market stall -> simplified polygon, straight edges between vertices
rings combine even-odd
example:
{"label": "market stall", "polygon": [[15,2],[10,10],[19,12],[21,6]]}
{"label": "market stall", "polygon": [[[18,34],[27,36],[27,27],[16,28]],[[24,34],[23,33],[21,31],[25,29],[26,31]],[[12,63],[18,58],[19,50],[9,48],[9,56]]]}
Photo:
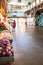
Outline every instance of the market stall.
{"label": "market stall", "polygon": [[0,58],[0,64],[3,64],[9,62],[14,62],[14,53],[12,43],[13,37],[9,31],[7,27],[4,23],[5,22],[0,22],[0,56],[1,60]]}
{"label": "market stall", "polygon": [[[5,64],[10,62],[14,62],[14,53],[12,43],[13,38],[10,32],[12,32],[8,30],[10,30],[9,27],[11,27],[7,24],[6,19],[6,11],[7,7],[6,9],[7,4],[6,0],[0,0],[0,65],[3,64]],[[10,65],[11,64],[9,64],[9,65]]]}

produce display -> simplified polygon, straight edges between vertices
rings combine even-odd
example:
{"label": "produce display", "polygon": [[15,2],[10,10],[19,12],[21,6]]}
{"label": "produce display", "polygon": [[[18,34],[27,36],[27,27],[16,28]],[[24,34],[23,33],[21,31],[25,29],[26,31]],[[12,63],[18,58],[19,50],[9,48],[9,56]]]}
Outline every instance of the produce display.
{"label": "produce display", "polygon": [[7,29],[5,24],[3,23],[5,22],[0,22],[0,28],[4,28]]}
{"label": "produce display", "polygon": [[8,39],[4,38],[0,40],[0,57],[5,56],[3,57],[8,56],[12,56],[13,54],[13,49],[12,45]]}
{"label": "produce display", "polygon": [[10,40],[14,39],[13,38],[11,34],[9,32],[7,27],[9,26],[7,25],[3,22],[0,22],[0,39],[5,38],[9,39]]}
{"label": "produce display", "polygon": [[[0,57],[1,57],[1,59],[0,62],[1,64],[5,64],[8,60],[9,62],[14,62],[14,51],[13,51],[12,40],[13,40],[13,38],[10,32],[9,32],[9,29],[8,29],[9,27],[4,22],[0,22]],[[10,64],[7,64],[7,65],[10,65]],[[7,27],[8,27],[8,28]],[[3,63],[2,63],[3,62]]]}
{"label": "produce display", "polygon": [[0,57],[5,56],[12,56],[13,54],[13,48],[11,42],[10,44],[10,40],[13,40],[13,37],[12,36],[7,29],[7,26],[3,23],[5,22],[0,22]]}
{"label": "produce display", "polygon": [[8,30],[5,30],[1,32],[0,35],[0,39],[5,38],[7,38],[9,40],[13,40],[13,36],[10,34]]}

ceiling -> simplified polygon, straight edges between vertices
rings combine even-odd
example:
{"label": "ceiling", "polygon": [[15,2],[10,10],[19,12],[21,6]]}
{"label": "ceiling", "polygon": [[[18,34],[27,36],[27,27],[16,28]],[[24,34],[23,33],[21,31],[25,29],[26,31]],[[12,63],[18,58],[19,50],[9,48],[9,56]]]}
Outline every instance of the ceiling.
{"label": "ceiling", "polygon": [[43,0],[22,0],[21,1],[20,3],[18,0],[7,0],[7,13],[11,13],[18,12],[24,12],[31,9],[40,3],[38,2],[40,1],[41,2],[42,1],[43,1]]}
{"label": "ceiling", "polygon": [[[7,0],[7,2],[17,2],[19,0]],[[26,1],[30,2],[31,1],[36,1],[34,0],[21,0],[22,2]]]}
{"label": "ceiling", "polygon": [[32,3],[36,1],[37,0],[7,0],[8,4],[19,5],[20,6],[24,6],[28,5],[28,2],[32,2]]}
{"label": "ceiling", "polygon": [[15,11],[20,12],[18,11],[23,12],[28,11],[26,10],[31,8],[30,7],[28,3],[30,2],[34,3],[32,2],[35,2],[35,0],[21,0],[21,2],[18,2],[18,0],[7,0],[8,7],[7,8],[7,9],[12,11],[13,13]]}

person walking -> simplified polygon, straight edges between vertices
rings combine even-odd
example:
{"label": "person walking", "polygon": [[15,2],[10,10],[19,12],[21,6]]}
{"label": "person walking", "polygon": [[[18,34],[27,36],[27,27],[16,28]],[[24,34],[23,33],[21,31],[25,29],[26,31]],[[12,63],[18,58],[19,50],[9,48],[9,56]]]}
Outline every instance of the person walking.
{"label": "person walking", "polygon": [[15,31],[16,24],[15,20],[14,21],[11,25],[13,28],[14,33]]}

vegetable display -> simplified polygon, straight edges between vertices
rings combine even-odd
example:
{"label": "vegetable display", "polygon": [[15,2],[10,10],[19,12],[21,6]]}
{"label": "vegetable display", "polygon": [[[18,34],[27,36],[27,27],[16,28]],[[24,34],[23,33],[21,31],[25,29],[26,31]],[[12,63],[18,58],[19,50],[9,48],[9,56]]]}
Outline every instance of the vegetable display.
{"label": "vegetable display", "polygon": [[0,40],[0,57],[2,56],[6,57],[4,56],[12,56],[13,54],[13,48],[9,40],[4,38]]}

